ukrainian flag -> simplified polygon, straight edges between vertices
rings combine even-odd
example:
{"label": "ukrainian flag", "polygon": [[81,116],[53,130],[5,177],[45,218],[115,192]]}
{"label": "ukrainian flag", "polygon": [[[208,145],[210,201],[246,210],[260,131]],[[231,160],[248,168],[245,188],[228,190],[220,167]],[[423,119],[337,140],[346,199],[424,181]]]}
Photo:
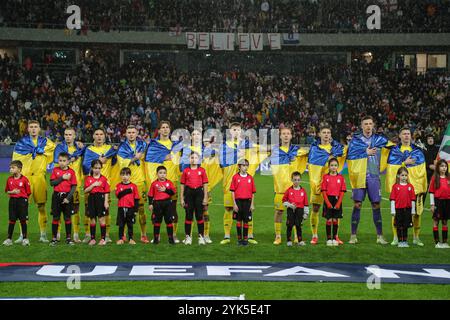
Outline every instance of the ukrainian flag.
{"label": "ukrainian flag", "polygon": [[293,145],[291,144],[287,150],[277,145],[272,148],[270,159],[271,169],[274,180],[274,189],[275,193],[283,194],[292,184],[291,179],[291,174],[296,171],[303,173],[306,169],[306,156],[307,152],[303,149],[302,149],[297,145]]}
{"label": "ukrainian flag", "polygon": [[336,141],[332,140],[330,147],[328,150],[320,146],[320,139],[318,139],[312,143],[309,151],[308,160],[308,170],[311,190],[316,194],[321,194],[321,184],[323,175],[327,173],[328,169],[327,165],[330,155],[338,159],[339,165],[338,172],[342,171],[345,160],[345,155],[346,149],[343,145]]}
{"label": "ukrainian flag", "polygon": [[[169,141],[166,146],[157,138],[150,141],[148,146],[145,158],[145,162],[147,185],[151,186],[151,183],[157,179],[157,175],[156,170],[158,166],[163,165],[167,168],[167,178],[173,182],[178,181],[180,173],[179,162],[179,154],[183,147],[181,139],[175,142]],[[165,161],[166,156],[171,154],[173,159]]]}
{"label": "ukrainian flag", "polygon": [[131,181],[138,185],[145,183],[145,174],[144,165],[140,160],[136,160],[130,167],[130,160],[138,153],[144,153],[147,147],[147,143],[141,139],[135,141],[134,149],[130,144],[128,139],[121,143],[118,149],[117,158],[119,174],[122,168],[129,167],[131,171]]}
{"label": "ukrainian flag", "polygon": [[[349,172],[349,177],[352,189],[358,188],[366,188],[366,184],[367,162],[368,156],[366,150],[368,146],[362,139],[362,134],[355,134],[349,145],[347,159],[348,168]],[[382,150],[387,147],[389,142],[387,138],[381,135],[373,134],[371,143],[370,147],[373,148],[374,147],[382,149],[381,155],[380,168],[380,172],[384,171],[385,165],[383,154],[387,154],[388,150]]]}
{"label": "ukrainian flag", "polygon": [[47,165],[53,162],[53,153],[55,148],[55,144],[50,140],[39,136],[37,139],[37,144],[35,145],[30,136],[25,136],[16,143],[13,153],[13,160],[18,160],[22,162],[23,166],[22,170],[22,174],[28,177],[32,175],[45,175],[47,167]]}
{"label": "ukrainian flag", "polygon": [[409,181],[414,187],[415,193],[418,194],[427,192],[427,187],[426,164],[424,155],[421,149],[413,144],[408,148],[403,147],[399,144],[392,148],[387,159],[386,181],[385,183],[387,192],[391,193],[392,187],[396,181],[396,176],[398,169],[404,165],[404,161],[409,157],[415,160],[415,163],[411,165],[405,165],[409,173]]}
{"label": "ukrainian flag", "polygon": [[112,146],[104,144],[101,150],[104,152],[100,153],[95,152],[90,149],[94,146],[87,147],[85,150],[82,166],[84,175],[89,175],[91,167],[92,160],[97,160],[102,155],[111,160],[111,165],[104,164],[102,170],[102,174],[107,178],[109,183],[110,183],[111,174],[110,170],[111,166],[115,164],[115,160],[111,159],[116,156],[117,152]]}

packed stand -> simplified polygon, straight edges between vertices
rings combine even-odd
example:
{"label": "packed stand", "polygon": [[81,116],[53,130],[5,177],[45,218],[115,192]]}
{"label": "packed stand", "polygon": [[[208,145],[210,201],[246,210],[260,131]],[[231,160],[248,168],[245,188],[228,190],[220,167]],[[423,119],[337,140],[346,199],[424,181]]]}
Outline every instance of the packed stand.
{"label": "packed stand", "polygon": [[[381,30],[369,32],[444,32],[450,30],[450,2],[446,0],[274,0],[209,0],[104,0],[96,1],[80,0],[76,3],[81,7],[83,35],[89,31],[132,30],[143,31],[147,30],[180,32],[184,31],[223,32],[368,32],[366,21],[369,16],[365,10],[371,5],[378,5],[381,10]],[[66,7],[72,3],[62,1],[51,2],[40,0],[6,0],[0,2],[0,26],[15,26],[37,28],[65,28],[67,18]]]}
{"label": "packed stand", "polygon": [[100,126],[106,129],[109,142],[120,142],[127,124],[135,124],[144,139],[157,135],[158,122],[163,119],[169,120],[175,128],[193,129],[194,121],[202,120],[204,128],[225,129],[232,121],[241,121],[245,128],[266,129],[290,126],[294,128],[296,143],[311,143],[321,122],[333,123],[339,139],[345,140],[346,136],[358,129],[360,117],[365,114],[374,115],[380,131],[392,136],[403,126],[408,125],[417,134],[431,133],[441,137],[450,118],[449,72],[417,75],[407,71],[387,71],[376,60],[369,64],[364,61],[355,62],[351,65],[313,66],[303,74],[287,75],[229,72],[223,74],[212,72],[187,74],[179,71],[172,65],[155,61],[148,63],[130,63],[120,67],[105,55],[105,57],[87,58],[62,79],[42,70],[27,70],[16,63],[15,59],[5,56],[0,61],[0,111],[2,115],[0,122],[0,141],[7,144],[15,141],[26,132],[26,120],[39,118],[45,135],[60,141],[65,127],[75,127],[80,140],[91,142],[93,129]]}

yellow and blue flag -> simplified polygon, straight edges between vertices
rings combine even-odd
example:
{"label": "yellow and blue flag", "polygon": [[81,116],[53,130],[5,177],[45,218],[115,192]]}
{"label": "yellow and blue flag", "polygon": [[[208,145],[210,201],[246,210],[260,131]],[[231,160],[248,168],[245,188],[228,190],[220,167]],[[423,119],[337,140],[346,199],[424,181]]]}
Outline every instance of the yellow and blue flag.
{"label": "yellow and blue flag", "polygon": [[37,175],[45,175],[47,169],[47,165],[53,162],[53,152],[55,148],[55,144],[50,140],[46,138],[42,137],[38,137],[35,144],[30,136],[25,136],[16,143],[13,153],[13,160],[18,160],[22,162],[23,166],[22,170],[22,174],[28,177],[32,174]]}
{"label": "yellow and blue flag", "polygon": [[[350,181],[352,189],[361,188],[366,188],[366,180],[368,155],[366,150],[368,146],[362,139],[362,135],[361,133],[355,134],[349,144],[348,152],[347,157],[347,161]],[[389,142],[387,138],[381,135],[377,134],[373,134],[371,139],[370,148],[377,148],[382,149],[388,146]],[[383,159],[383,154],[389,150],[382,150],[381,155],[380,167],[380,171],[384,171],[385,165]]]}
{"label": "yellow and blue flag", "polygon": [[328,172],[327,164],[330,156],[332,156],[338,159],[339,164],[338,173],[343,169],[343,165],[345,158],[345,153],[346,149],[342,144],[334,140],[330,143],[329,148],[322,148],[320,144],[320,139],[318,139],[312,143],[309,151],[308,160],[308,171],[310,183],[310,187],[312,191],[316,194],[321,194],[321,184],[323,175]]}
{"label": "yellow and blue flag", "polygon": [[[422,150],[414,144],[407,148],[403,147],[399,144],[392,148],[389,153],[387,160],[386,178],[385,182],[386,186],[386,191],[390,193],[396,181],[396,175],[399,168],[403,166],[407,168],[409,175],[409,181],[414,186],[415,194],[425,193],[427,190],[427,185],[426,164],[425,157]],[[408,157],[410,157],[415,160],[415,163],[406,165],[404,163]]]}

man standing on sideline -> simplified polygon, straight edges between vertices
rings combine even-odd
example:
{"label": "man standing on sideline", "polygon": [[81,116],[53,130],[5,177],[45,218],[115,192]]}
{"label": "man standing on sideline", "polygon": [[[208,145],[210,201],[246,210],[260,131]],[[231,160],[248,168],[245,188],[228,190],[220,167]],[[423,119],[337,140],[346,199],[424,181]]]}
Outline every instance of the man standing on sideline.
{"label": "man standing on sideline", "polygon": [[357,237],[357,228],[359,224],[361,207],[367,193],[372,206],[373,220],[376,227],[378,245],[379,244],[385,245],[389,243],[384,239],[382,231],[382,219],[380,206],[381,198],[381,190],[380,173],[383,168],[380,167],[382,154],[382,149],[386,147],[388,143],[388,139],[382,135],[374,133],[374,119],[370,116],[364,116],[361,121],[362,132],[354,135],[349,145],[347,160],[350,180],[352,191],[352,197],[354,204],[352,215],[350,244],[355,244],[358,242]]}
{"label": "man standing on sideline", "polygon": [[[31,185],[32,197],[37,206],[39,214],[38,220],[40,231],[40,237],[39,241],[45,243],[49,242],[46,235],[47,217],[45,205],[47,200],[47,190],[46,173],[47,165],[53,162],[53,153],[56,145],[50,140],[39,136],[41,128],[39,122],[35,120],[30,120],[27,127],[29,135],[22,138],[16,143],[13,154],[12,160],[17,160],[23,163],[22,174],[27,177]],[[15,243],[21,243],[23,239],[22,234]]]}

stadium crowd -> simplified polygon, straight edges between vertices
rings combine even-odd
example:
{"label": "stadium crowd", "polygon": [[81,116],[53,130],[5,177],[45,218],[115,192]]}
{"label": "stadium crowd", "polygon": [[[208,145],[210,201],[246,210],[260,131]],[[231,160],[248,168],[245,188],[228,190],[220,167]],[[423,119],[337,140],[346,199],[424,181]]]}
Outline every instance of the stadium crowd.
{"label": "stadium crowd", "polygon": [[[164,31],[206,31],[247,32],[338,32],[367,32],[366,21],[367,17],[366,10],[369,5],[378,4],[382,11],[382,32],[441,32],[450,28],[450,8],[448,0],[340,0],[246,0],[214,0],[210,1],[198,0],[107,0],[94,1],[80,0],[76,3],[81,7],[82,17],[82,29],[85,35],[86,31],[135,30],[147,30],[152,29]],[[70,3],[63,1],[51,2],[40,0],[5,0],[0,3],[0,25],[39,28],[64,28],[67,17],[66,8]]]}
{"label": "stadium crowd", "polygon": [[62,78],[54,77],[50,71],[20,66],[15,59],[5,55],[0,60],[0,142],[11,143],[26,133],[26,120],[39,119],[46,137],[60,141],[65,127],[76,127],[78,139],[91,143],[94,128],[103,127],[107,130],[108,142],[119,143],[128,124],[135,124],[144,139],[156,134],[158,122],[163,119],[169,120],[175,128],[186,128],[192,131],[195,120],[202,120],[204,128],[215,128],[224,129],[230,122],[241,121],[245,128],[266,129],[290,126],[295,129],[294,143],[311,143],[321,122],[331,123],[337,129],[335,138],[343,140],[357,129],[361,115],[368,114],[375,116],[379,131],[393,137],[402,126],[409,126],[416,137],[432,132],[437,138],[442,135],[450,116],[450,73],[431,73],[417,75],[407,70],[388,71],[378,62],[355,61],[350,65],[312,66],[303,74],[287,75],[229,72],[222,74],[210,71],[206,73],[181,72],[173,65],[156,62],[123,64],[120,68],[109,56],[84,59],[75,69]]}

